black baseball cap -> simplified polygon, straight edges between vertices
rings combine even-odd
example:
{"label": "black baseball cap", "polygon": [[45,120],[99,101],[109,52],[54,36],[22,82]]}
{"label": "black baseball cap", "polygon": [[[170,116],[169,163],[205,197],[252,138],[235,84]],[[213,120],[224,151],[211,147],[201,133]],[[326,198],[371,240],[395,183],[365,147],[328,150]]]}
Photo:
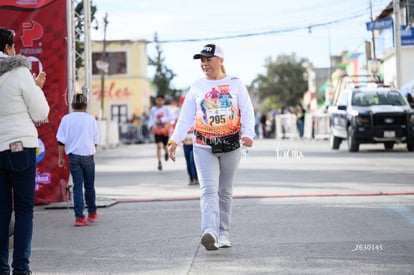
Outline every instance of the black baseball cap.
{"label": "black baseball cap", "polygon": [[218,45],[214,44],[208,44],[204,46],[200,53],[194,55],[193,58],[195,59],[199,59],[203,56],[207,57],[211,57],[215,56],[220,58],[224,58],[224,54],[222,50]]}

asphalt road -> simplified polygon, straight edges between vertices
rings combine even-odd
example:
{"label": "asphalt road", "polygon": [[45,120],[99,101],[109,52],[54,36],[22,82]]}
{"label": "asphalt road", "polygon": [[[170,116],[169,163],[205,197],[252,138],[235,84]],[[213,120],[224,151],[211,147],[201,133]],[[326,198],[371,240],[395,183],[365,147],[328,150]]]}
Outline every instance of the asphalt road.
{"label": "asphalt road", "polygon": [[[414,192],[413,181],[414,177],[414,152],[408,152],[404,144],[397,145],[394,150],[385,151],[382,145],[361,145],[361,151],[357,153],[348,153],[346,143],[342,144],[340,150],[334,151],[329,148],[328,141],[292,140],[276,140],[257,140],[253,148],[249,150],[248,157],[241,160],[234,190],[234,196],[320,195],[343,194],[361,194],[381,192]],[[185,168],[185,160],[181,150],[177,154],[177,162],[169,161],[163,164],[164,168],[160,173],[157,169],[157,163],[154,144],[124,146],[99,152],[96,159],[97,191],[102,196],[126,200],[182,198],[199,197],[198,187],[191,188],[187,185],[188,179]]]}
{"label": "asphalt road", "polygon": [[50,210],[41,205],[36,207],[31,263],[33,274],[297,274],[414,274],[414,222],[413,153],[408,152],[402,144],[391,151],[385,151],[381,145],[366,145],[357,153],[348,153],[344,144],[339,151],[331,151],[327,141],[292,140],[258,140],[247,158],[242,159],[236,180],[231,239],[234,247],[212,252],[200,247],[200,228],[199,191],[197,186],[188,186],[182,151],[178,152],[176,163],[166,161],[163,171],[156,171],[155,144],[121,146],[111,149],[99,150],[96,159],[96,181],[98,197],[102,199],[113,199],[117,204],[99,209],[100,217],[99,222],[87,227],[77,228],[73,226],[74,218],[71,209]]}

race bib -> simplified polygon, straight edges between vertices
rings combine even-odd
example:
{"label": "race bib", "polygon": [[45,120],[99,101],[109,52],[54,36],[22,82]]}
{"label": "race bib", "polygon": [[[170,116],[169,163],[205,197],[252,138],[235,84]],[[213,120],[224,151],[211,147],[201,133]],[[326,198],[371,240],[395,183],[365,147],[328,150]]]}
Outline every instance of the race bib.
{"label": "race bib", "polygon": [[227,121],[231,116],[231,108],[218,108],[216,109],[211,109],[206,112],[208,120],[208,124],[211,126],[217,126],[225,124]]}

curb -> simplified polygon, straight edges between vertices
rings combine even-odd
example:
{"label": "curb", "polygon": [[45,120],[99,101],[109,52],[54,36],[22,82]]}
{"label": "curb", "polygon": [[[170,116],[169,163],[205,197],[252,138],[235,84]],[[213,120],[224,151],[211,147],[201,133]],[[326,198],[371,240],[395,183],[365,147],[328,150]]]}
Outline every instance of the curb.
{"label": "curb", "polygon": [[[400,192],[362,192],[340,193],[321,193],[299,194],[273,194],[265,195],[261,194],[245,195],[237,195],[233,196],[233,199],[247,199],[270,198],[294,198],[317,197],[342,197],[365,196],[385,196],[408,195],[414,195],[414,191],[404,191]],[[155,198],[129,198],[115,199],[117,203],[131,203],[152,202],[175,201],[183,201],[198,200],[201,198],[198,196],[193,196],[191,197],[177,197]]]}

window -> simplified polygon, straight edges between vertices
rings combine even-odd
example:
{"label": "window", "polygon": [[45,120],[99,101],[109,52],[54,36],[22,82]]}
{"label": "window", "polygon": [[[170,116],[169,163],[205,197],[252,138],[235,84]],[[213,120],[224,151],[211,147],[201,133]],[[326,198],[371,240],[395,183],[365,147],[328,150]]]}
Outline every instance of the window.
{"label": "window", "polygon": [[404,99],[400,93],[395,91],[390,91],[392,92],[378,92],[377,98],[378,96],[379,100],[379,105],[390,105],[401,106],[406,105],[406,103]]}
{"label": "window", "polygon": [[338,106],[347,106],[348,102],[348,99],[349,93],[350,92],[346,91],[344,92],[343,92],[338,101]]}
{"label": "window", "polygon": [[406,8],[406,25],[410,25],[410,24],[414,23],[414,2],[413,0],[409,0],[405,2]]}
{"label": "window", "polygon": [[352,96],[352,105],[357,106],[368,106],[367,98],[367,94],[366,94],[362,92],[355,92]]}
{"label": "window", "polygon": [[[111,75],[116,74],[125,74],[127,73],[127,69],[126,67],[127,63],[127,59],[126,52],[107,52],[106,55],[106,61],[109,65],[107,74]],[[101,60],[102,58],[102,53],[97,52],[93,52],[95,53],[92,53],[92,75],[96,75],[100,74],[100,70],[97,66],[97,62]]]}
{"label": "window", "polygon": [[366,91],[364,92],[357,92],[353,94],[352,101],[352,105],[357,106],[361,106],[384,105],[395,105],[400,106],[405,105],[404,99],[399,92],[393,91],[374,91],[370,92]]}
{"label": "window", "polygon": [[111,108],[111,120],[120,123],[126,123],[128,120],[128,108],[126,104],[121,104],[123,105],[112,105]]}

